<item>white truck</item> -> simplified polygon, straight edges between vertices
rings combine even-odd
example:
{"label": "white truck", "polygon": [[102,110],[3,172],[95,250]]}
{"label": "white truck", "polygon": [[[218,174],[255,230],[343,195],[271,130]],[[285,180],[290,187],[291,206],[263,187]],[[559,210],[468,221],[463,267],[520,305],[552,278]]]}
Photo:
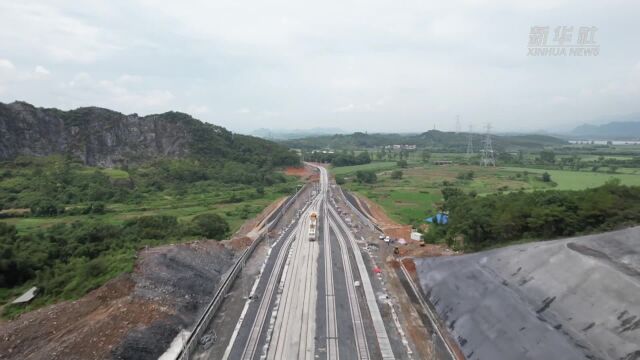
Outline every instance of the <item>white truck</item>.
{"label": "white truck", "polygon": [[309,235],[309,241],[314,241],[316,240],[317,228],[317,222],[318,214],[315,212],[311,212],[310,216]]}

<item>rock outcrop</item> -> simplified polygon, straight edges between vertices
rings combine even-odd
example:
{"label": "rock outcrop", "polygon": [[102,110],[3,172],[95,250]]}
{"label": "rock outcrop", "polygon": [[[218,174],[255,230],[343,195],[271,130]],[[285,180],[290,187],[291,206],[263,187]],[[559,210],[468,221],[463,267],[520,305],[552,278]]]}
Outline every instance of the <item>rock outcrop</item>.
{"label": "rock outcrop", "polygon": [[108,109],[89,107],[67,111],[39,108],[24,102],[15,102],[10,104],[0,103],[0,160],[10,160],[22,155],[31,156],[68,155],[81,160],[87,165],[93,166],[110,167],[147,161],[157,158],[178,158],[188,156],[192,151],[192,142],[195,133],[204,131],[210,133],[208,139],[212,139],[223,148],[234,136],[223,128],[214,125],[203,123],[186,114],[173,112],[141,117],[136,114],[126,115]]}

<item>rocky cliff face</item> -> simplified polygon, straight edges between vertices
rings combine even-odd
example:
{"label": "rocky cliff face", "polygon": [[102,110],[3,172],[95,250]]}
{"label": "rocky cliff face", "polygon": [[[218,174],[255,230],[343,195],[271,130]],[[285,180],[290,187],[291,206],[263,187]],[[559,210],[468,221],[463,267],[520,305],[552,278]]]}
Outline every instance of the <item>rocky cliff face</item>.
{"label": "rocky cliff face", "polygon": [[67,111],[39,108],[23,102],[15,102],[10,104],[0,103],[0,160],[9,160],[21,155],[34,156],[44,156],[56,154],[67,154],[82,160],[87,165],[109,167],[152,160],[161,157],[179,158],[189,155],[194,131],[206,130],[220,137],[221,142],[232,135],[225,129],[198,121],[185,114],[173,112],[142,117],[135,114],[127,115],[101,108],[91,107]]}

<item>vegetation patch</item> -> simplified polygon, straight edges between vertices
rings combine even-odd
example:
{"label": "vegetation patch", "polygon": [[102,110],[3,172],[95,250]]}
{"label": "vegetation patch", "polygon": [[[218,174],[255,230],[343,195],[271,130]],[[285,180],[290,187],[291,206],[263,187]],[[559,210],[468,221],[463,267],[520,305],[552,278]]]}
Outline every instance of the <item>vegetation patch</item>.
{"label": "vegetation patch", "polygon": [[131,271],[137,251],[145,247],[190,240],[197,238],[223,239],[239,228],[245,220],[256,215],[276,199],[294,193],[298,183],[297,179],[275,171],[271,165],[264,167],[252,163],[214,162],[209,163],[196,160],[164,160],[136,167],[117,169],[89,168],[66,157],[20,158],[0,166],[0,289],[0,303],[5,304],[33,285],[41,288],[41,294],[28,306],[4,306],[4,315],[10,316],[60,300],[77,298],[123,272]]}
{"label": "vegetation patch", "polygon": [[516,192],[479,197],[470,196],[459,190],[451,192],[444,202],[443,209],[449,212],[449,223],[445,225],[435,225],[429,232],[427,238],[431,240],[444,239],[452,246],[469,251],[476,251],[525,239],[549,239],[610,230],[622,226],[640,223],[640,187],[621,185],[619,180],[613,180],[600,187],[577,191],[566,191],[555,190],[540,192]]}

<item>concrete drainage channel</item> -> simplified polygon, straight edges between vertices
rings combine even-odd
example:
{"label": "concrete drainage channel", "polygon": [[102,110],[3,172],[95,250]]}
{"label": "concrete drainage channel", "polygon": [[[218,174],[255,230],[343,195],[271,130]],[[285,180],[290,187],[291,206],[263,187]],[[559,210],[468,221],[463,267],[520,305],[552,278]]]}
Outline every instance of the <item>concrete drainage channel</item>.
{"label": "concrete drainage channel", "polygon": [[[264,238],[266,234],[275,227],[284,214],[295,201],[301,193],[303,193],[307,186],[303,186],[297,193],[292,196],[276,211],[267,219],[268,223],[262,228],[261,233],[243,253],[238,259],[222,282],[211,301],[207,306],[202,315],[196,323],[188,338],[183,344],[181,351],[174,357],[170,355],[170,358],[184,360],[188,360],[195,349],[198,345],[198,340],[202,337],[210,322],[224,300],[238,275],[244,267],[247,260],[253,253],[255,249]],[[175,339],[171,346],[180,345]],[[181,332],[179,337],[186,335],[185,333]],[[169,357],[164,356],[163,360]]]}

